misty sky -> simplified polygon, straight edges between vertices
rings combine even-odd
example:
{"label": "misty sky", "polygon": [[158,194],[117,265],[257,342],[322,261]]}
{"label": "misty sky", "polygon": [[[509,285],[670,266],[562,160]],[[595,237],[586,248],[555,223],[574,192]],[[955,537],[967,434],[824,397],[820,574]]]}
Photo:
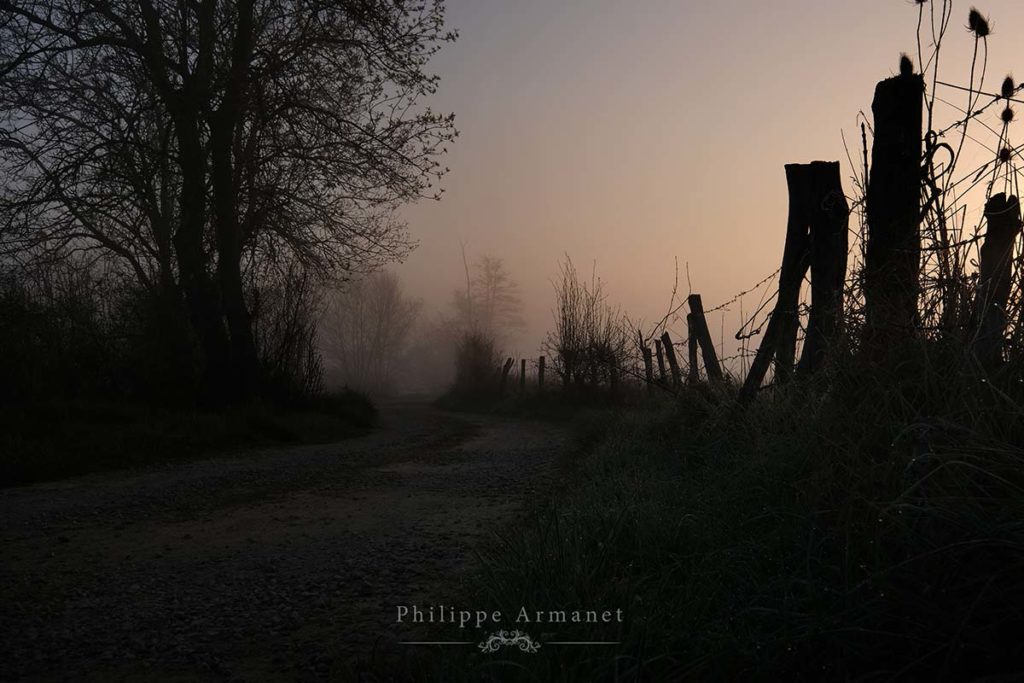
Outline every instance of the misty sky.
{"label": "misty sky", "polygon": [[[513,352],[533,354],[551,324],[552,280],[561,254],[569,253],[580,271],[589,273],[594,262],[612,300],[636,317],[655,321],[667,310],[675,263],[688,264],[693,287],[711,308],[778,268],[783,246],[787,202],[783,164],[841,159],[846,195],[854,195],[841,135],[844,131],[855,159],[860,149],[858,111],[869,112],[875,82],[897,72],[900,51],[916,55],[916,6],[908,0],[704,0],[448,0],[449,23],[462,34],[433,61],[443,82],[431,108],[455,112],[461,134],[446,161],[451,169],[443,202],[417,204],[403,212],[420,247],[396,270],[411,292],[426,299],[428,310],[445,306],[463,277],[459,242],[466,242],[471,257],[487,253],[502,257],[523,291],[529,328]],[[991,0],[978,7],[992,18],[986,90],[995,92],[1007,71],[1024,75],[1024,4],[1018,0]],[[973,43],[965,27],[970,4],[956,3],[939,75],[946,81],[967,84]],[[725,354],[734,353],[738,307],[725,318]],[[939,89],[940,96],[963,108],[967,94]],[[938,104],[938,122],[951,122],[957,113],[950,105]],[[717,314],[709,321],[717,341],[723,319]],[[747,298],[747,314],[758,302]]]}

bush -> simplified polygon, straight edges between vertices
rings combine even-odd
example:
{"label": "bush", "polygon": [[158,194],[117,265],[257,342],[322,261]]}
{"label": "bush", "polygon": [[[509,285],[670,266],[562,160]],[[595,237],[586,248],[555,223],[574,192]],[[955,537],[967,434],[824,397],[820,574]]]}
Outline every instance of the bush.
{"label": "bush", "polygon": [[262,382],[267,397],[276,405],[290,407],[301,405],[320,393],[323,387],[324,369],[318,341],[318,321],[321,302],[320,294],[310,273],[295,266],[282,273],[270,271],[253,280],[251,302],[254,335],[263,375]]}
{"label": "bush", "polygon": [[73,399],[93,396],[108,398],[131,393],[133,380],[124,373],[124,359],[128,352],[126,339],[114,334],[124,310],[119,305],[123,294],[116,286],[89,269],[58,265],[38,269],[30,273],[5,272],[0,277],[0,345],[4,350],[0,363],[0,400],[10,405],[50,400]]}
{"label": "bush", "polygon": [[456,360],[455,365],[456,374],[453,393],[462,397],[492,397],[497,395],[498,381],[500,373],[499,367],[501,360],[493,338],[481,332],[470,332],[465,334],[458,340],[455,353]]}
{"label": "bush", "polygon": [[567,257],[561,265],[560,279],[556,284],[555,330],[545,341],[544,350],[552,359],[553,368],[562,380],[564,386],[578,390],[594,390],[616,384],[620,376],[632,364],[629,327],[620,311],[608,305],[601,281],[595,278],[589,285],[580,281],[572,261]]}

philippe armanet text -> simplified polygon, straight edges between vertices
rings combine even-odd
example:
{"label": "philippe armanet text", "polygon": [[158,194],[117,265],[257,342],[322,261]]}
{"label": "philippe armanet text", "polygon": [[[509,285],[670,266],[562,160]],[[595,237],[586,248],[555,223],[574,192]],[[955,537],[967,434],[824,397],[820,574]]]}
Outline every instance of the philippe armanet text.
{"label": "philippe armanet text", "polygon": [[451,606],[443,605],[420,606],[416,605],[396,605],[396,623],[431,624],[452,624],[462,628],[472,627],[479,628],[505,624],[524,624],[623,623],[623,612],[622,608],[610,609],[542,610],[529,609],[524,606],[513,614],[506,614],[499,610],[483,610],[457,609]]}

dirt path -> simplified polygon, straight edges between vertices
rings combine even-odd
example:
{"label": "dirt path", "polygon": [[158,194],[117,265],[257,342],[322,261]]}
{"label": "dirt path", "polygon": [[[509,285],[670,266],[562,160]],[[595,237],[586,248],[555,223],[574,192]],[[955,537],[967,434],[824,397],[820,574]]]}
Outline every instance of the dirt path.
{"label": "dirt path", "polygon": [[520,514],[525,497],[548,483],[552,463],[564,440],[561,430],[553,425],[485,417],[453,416],[416,403],[388,406],[382,428],[370,436],[330,445],[268,451],[135,473],[96,475],[58,483],[0,491],[0,645],[0,678],[83,679],[177,679],[256,679],[336,676],[381,651],[393,650],[404,635],[395,621],[396,604],[436,602],[440,589],[447,595],[470,560],[470,548],[510,515]]}

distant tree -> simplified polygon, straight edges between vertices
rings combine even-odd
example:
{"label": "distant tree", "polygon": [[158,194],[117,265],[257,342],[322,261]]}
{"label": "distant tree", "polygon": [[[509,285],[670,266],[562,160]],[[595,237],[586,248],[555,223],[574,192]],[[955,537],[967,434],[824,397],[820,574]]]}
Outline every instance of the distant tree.
{"label": "distant tree", "polygon": [[301,272],[324,279],[375,267],[402,254],[410,245],[395,211],[400,204],[424,196],[438,196],[431,184],[445,172],[437,160],[455,134],[452,116],[438,116],[421,105],[438,83],[425,67],[439,45],[455,37],[444,29],[443,0],[363,0],[238,0],[136,0],[0,0],[0,250],[10,254],[63,258],[68,253],[87,251],[122,262],[143,284],[178,302],[205,357],[204,387],[219,401],[255,393],[259,362],[248,290],[268,260],[289,273],[289,262],[302,262]]}
{"label": "distant tree", "polygon": [[350,285],[343,291],[337,291],[330,295],[322,331],[321,341],[329,366],[336,378],[353,388],[376,394],[387,393],[395,389],[396,371],[411,341],[411,333],[422,306],[421,301],[406,296],[396,275],[385,272],[378,272]]}
{"label": "distant tree", "polygon": [[525,326],[523,318],[523,305],[518,285],[511,277],[500,258],[486,255],[470,266],[463,253],[466,276],[465,288],[455,291],[453,301],[456,327],[463,335],[476,334],[491,339],[500,344]]}

